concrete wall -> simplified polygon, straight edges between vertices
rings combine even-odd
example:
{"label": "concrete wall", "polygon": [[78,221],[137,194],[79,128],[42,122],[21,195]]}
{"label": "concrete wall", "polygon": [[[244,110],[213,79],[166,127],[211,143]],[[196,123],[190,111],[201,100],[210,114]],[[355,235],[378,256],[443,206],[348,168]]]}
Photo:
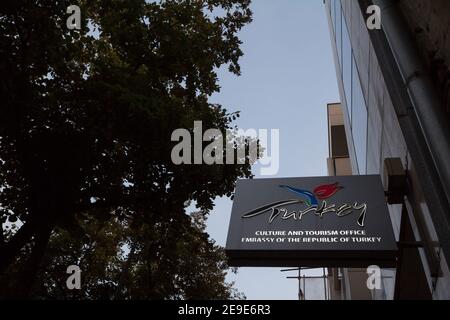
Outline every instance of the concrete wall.
{"label": "concrete wall", "polygon": [[[429,211],[423,199],[423,192],[420,182],[420,173],[417,172],[401,130],[395,109],[380,68],[380,63],[370,40],[368,53],[361,57],[357,57],[357,63],[363,69],[367,68],[368,78],[368,89],[365,93],[369,112],[367,166],[369,174],[383,173],[383,160],[387,158],[400,158],[403,162],[404,167],[408,169],[411,183],[411,189],[415,196],[409,196],[406,202],[410,212],[414,210],[426,226],[432,240],[439,241],[435,232]],[[435,299],[450,298],[449,290],[450,276],[446,263],[441,260],[442,277],[438,279],[431,278],[424,252],[420,249],[423,264],[425,269],[429,287]],[[352,5],[353,9],[351,17],[352,21],[357,21],[358,26],[352,27],[351,38],[357,40],[351,44],[357,47],[367,48],[367,41],[364,37],[369,37],[367,28],[359,20],[354,18],[359,7],[355,0]],[[420,2],[425,7],[431,8],[439,2],[446,2],[445,6],[450,8],[450,1],[431,0],[407,0],[402,2],[409,3],[410,13],[414,7],[417,15],[422,17],[416,21],[426,22],[426,13],[420,14]],[[399,237],[402,206],[398,205],[390,205],[389,209],[396,237]],[[432,30],[438,33],[428,36],[428,42],[437,41],[438,37],[444,41],[443,29],[448,29],[448,19],[446,24],[441,22],[441,29],[437,32],[438,27]],[[388,297],[392,297],[392,285],[394,272],[386,269],[385,274],[387,278],[384,283],[391,289],[386,292]],[[414,229],[417,241],[422,238],[416,226]],[[422,53],[429,44],[422,40]],[[433,289],[433,281],[437,281],[436,287]],[[429,15],[427,19],[434,19]],[[411,20],[417,19],[410,16]],[[368,60],[364,56],[369,56]],[[414,217],[410,217],[414,222]]]}
{"label": "concrete wall", "polygon": [[442,96],[443,105],[450,114],[450,0],[399,0],[399,7],[409,26],[411,32],[414,36],[419,50],[425,64],[429,69],[435,82],[436,87]]}
{"label": "concrete wall", "polygon": [[[420,182],[420,173],[416,170],[402,132],[385,79],[380,67],[383,61],[379,61],[369,36],[358,2],[354,0],[341,0],[343,11],[349,26],[350,37],[354,55],[359,72],[368,111],[367,146],[367,174],[383,174],[383,161],[387,158],[400,158],[409,172],[411,193],[406,202],[413,224],[412,228],[417,241],[421,241],[421,234],[415,222],[415,217],[419,217],[431,240],[439,241],[435,231],[429,210],[424,200],[422,188]],[[415,24],[424,24],[426,31],[423,35],[423,39],[418,39],[418,45],[422,47],[425,59],[426,54],[431,42],[437,42],[436,46],[443,47],[448,46],[450,38],[449,19],[439,25],[426,20],[435,19],[432,15],[438,15],[440,19],[444,19],[434,6],[441,4],[440,8],[450,7],[450,0],[400,0],[401,5],[413,28]],[[450,272],[444,259],[440,260],[442,273],[439,278],[432,278],[427,259],[424,249],[419,250],[421,260],[424,267],[429,289],[435,299],[450,299]],[[349,143],[350,157],[353,167],[355,162],[355,153],[352,147],[352,133],[348,129],[349,117],[345,103],[342,80],[337,69],[340,93],[343,101],[343,109],[347,130],[347,139]],[[395,235],[399,239],[402,211],[402,205],[390,205],[389,209]],[[393,299],[396,270],[383,270],[386,298]],[[443,61],[450,63],[449,50],[445,49],[439,53],[435,53],[435,57],[441,56]],[[332,48],[337,56],[335,43]],[[327,0],[327,7],[330,8],[330,0]],[[353,174],[358,174],[357,170],[353,170]],[[450,10],[446,11],[450,16]],[[427,62],[430,67],[431,62]]]}

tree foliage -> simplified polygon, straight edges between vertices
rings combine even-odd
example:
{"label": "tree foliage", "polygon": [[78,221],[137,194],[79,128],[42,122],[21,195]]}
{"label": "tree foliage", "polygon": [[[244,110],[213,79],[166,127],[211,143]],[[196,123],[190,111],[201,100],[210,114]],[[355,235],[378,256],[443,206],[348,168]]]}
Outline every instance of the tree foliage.
{"label": "tree foliage", "polygon": [[[248,0],[168,0],[153,2],[138,0],[120,1],[15,0],[2,2],[0,10],[0,217],[3,224],[20,222],[18,232],[2,232],[0,242],[0,272],[21,272],[24,288],[18,295],[28,295],[35,278],[47,280],[61,270],[45,269],[45,263],[60,267],[76,258],[90,260],[94,270],[111,272],[103,276],[104,285],[84,291],[86,297],[135,297],[158,298],[196,297],[202,294],[212,298],[215,294],[204,280],[223,284],[223,254],[185,211],[187,203],[194,201],[204,216],[213,208],[213,199],[218,196],[231,196],[237,177],[251,177],[250,165],[176,166],[171,161],[171,133],[178,128],[192,128],[194,121],[201,120],[205,128],[231,129],[235,114],[230,114],[222,106],[209,103],[209,96],[219,90],[216,69],[225,65],[238,76],[240,72],[238,61],[242,53],[237,32],[252,20]],[[136,260],[129,268],[135,291],[119,288],[116,295],[106,288],[115,281],[127,256],[122,251],[126,242],[135,243]],[[82,30],[66,29],[66,7],[78,3],[82,13]],[[56,297],[54,289],[44,292],[34,289],[38,296]],[[104,231],[92,235],[91,224]],[[206,273],[195,274],[192,270],[201,270],[201,266],[208,268]],[[105,240],[105,246],[96,246],[97,241]],[[188,268],[189,279],[180,268]],[[199,252],[194,258],[189,252]]]}
{"label": "tree foliage", "polygon": [[[245,297],[224,280],[228,271],[222,248],[214,243],[205,232],[205,213],[195,212],[189,216],[192,223],[180,226],[169,223],[152,226],[131,226],[115,220],[100,222],[92,218],[79,221],[84,232],[76,235],[59,228],[54,230],[33,285],[29,296],[38,299],[219,299],[241,299]],[[31,251],[29,246],[23,249],[19,257],[0,280],[2,291],[0,298],[9,298],[20,297],[22,293],[23,279],[21,275],[25,270],[27,257]],[[81,275],[81,290],[68,290],[66,286],[67,268],[71,265],[82,266]]]}

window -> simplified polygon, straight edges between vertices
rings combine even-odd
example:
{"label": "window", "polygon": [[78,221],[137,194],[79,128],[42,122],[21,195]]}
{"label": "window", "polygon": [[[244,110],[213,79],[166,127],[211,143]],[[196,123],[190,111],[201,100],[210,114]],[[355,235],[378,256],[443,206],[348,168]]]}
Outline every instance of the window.
{"label": "window", "polygon": [[346,136],[345,127],[344,125],[334,125],[330,127],[331,141],[331,155],[333,158],[344,157],[348,157],[349,155]]}
{"label": "window", "polygon": [[350,123],[352,123],[352,107],[351,109],[352,101],[352,49],[349,35],[347,26],[344,16],[342,12],[342,73],[346,104]]}
{"label": "window", "polygon": [[330,2],[331,14],[330,12],[331,16],[333,29],[335,31],[336,14],[336,3],[335,5],[336,0],[331,0]]}
{"label": "window", "polygon": [[356,154],[357,161],[360,174],[365,174],[367,169],[367,141],[368,113],[356,64],[354,58],[352,60],[352,133]]}
{"label": "window", "polygon": [[336,29],[336,45],[338,53],[338,57],[340,68],[342,67],[342,17],[341,2],[338,0],[336,0]]}

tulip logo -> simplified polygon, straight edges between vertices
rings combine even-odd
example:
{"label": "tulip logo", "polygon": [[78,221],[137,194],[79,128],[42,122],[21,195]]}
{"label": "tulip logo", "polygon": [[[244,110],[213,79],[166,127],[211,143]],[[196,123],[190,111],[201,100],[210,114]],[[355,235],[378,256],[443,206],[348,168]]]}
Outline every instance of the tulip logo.
{"label": "tulip logo", "polygon": [[336,194],[337,192],[343,189],[343,187],[339,186],[339,183],[334,183],[336,184],[324,185],[320,186],[314,189],[314,193],[320,200],[324,200],[329,198]]}
{"label": "tulip logo", "polygon": [[[356,211],[360,211],[360,214],[357,223],[360,227],[364,227],[367,209],[367,203],[359,204],[357,201],[352,204],[345,203],[339,206],[335,204],[329,205],[327,204],[327,200],[337,194],[340,190],[345,189],[338,183],[317,186],[311,193],[311,191],[285,185],[280,185],[281,188],[303,198],[304,199],[292,199],[271,203],[258,208],[244,214],[241,218],[245,219],[252,218],[260,215],[266,212],[272,211],[269,220],[270,225],[277,217],[281,217],[282,220],[289,220],[291,219],[301,221],[305,215],[312,213],[321,218],[326,214],[333,213],[340,217],[344,217],[349,215]],[[303,204],[307,206],[302,210],[293,211],[285,208],[294,205],[300,205]],[[319,199],[321,203],[319,206]]]}
{"label": "tulip logo", "polygon": [[309,205],[318,205],[319,204],[317,199],[324,200],[329,198],[336,194],[338,191],[343,189],[343,187],[339,186],[339,183],[334,183],[336,184],[324,185],[315,188],[313,192],[307,191],[309,190],[304,190],[283,185],[279,186],[282,188],[298,195],[306,197],[306,203]]}

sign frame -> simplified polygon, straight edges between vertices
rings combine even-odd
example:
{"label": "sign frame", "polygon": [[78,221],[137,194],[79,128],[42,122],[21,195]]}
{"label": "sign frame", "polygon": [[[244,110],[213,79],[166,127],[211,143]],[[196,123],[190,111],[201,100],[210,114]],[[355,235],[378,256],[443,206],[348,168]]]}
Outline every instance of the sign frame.
{"label": "sign frame", "polygon": [[[364,268],[370,265],[376,265],[387,268],[396,268],[398,258],[398,247],[396,242],[381,180],[379,175],[358,176],[258,179],[238,180],[236,189],[225,251],[228,258],[229,267],[335,267]],[[374,240],[374,243],[357,241],[362,241]]]}

